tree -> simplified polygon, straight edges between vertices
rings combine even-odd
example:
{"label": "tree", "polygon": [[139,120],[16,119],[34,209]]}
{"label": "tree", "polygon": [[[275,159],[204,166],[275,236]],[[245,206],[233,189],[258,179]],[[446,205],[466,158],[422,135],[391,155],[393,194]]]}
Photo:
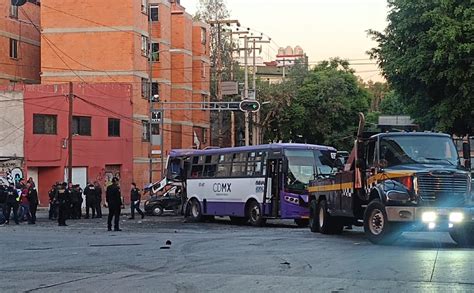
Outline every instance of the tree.
{"label": "tree", "polygon": [[474,118],[473,66],[474,36],[474,7],[471,0],[388,0],[389,6],[388,25],[384,32],[369,30],[369,34],[379,45],[368,52],[372,58],[376,59],[380,68],[393,89],[398,93],[401,100],[413,118],[425,129],[436,129],[461,135],[473,132]]}
{"label": "tree", "polygon": [[380,109],[381,114],[386,115],[407,115],[408,111],[406,105],[404,104],[403,103],[401,98],[396,92],[392,90],[392,91],[388,92],[382,100],[380,104]]}
{"label": "tree", "polygon": [[[210,56],[212,73],[210,85],[212,99],[217,101],[217,69],[221,67],[222,80],[228,80],[232,66],[232,51],[231,44],[229,40],[230,35],[225,33],[222,25],[211,25],[210,30]],[[230,14],[227,8],[224,0],[199,0],[198,10],[193,18],[204,22],[217,21],[228,18]],[[211,112],[211,127],[212,131],[211,136],[213,145],[223,146],[223,141],[224,137],[230,137],[229,118],[229,113],[220,112]],[[220,64],[217,63],[220,58]]]}
{"label": "tree", "polygon": [[322,62],[314,68],[301,77],[300,72],[294,72],[298,78],[292,78],[288,81],[273,87],[273,97],[277,97],[272,108],[274,119],[270,119],[268,125],[271,131],[266,133],[266,138],[270,140],[297,141],[309,143],[332,145],[342,149],[350,149],[352,145],[352,138],[358,124],[357,113],[362,112],[366,113],[368,109],[369,95],[366,89],[359,84],[356,76],[347,61],[336,58]]}

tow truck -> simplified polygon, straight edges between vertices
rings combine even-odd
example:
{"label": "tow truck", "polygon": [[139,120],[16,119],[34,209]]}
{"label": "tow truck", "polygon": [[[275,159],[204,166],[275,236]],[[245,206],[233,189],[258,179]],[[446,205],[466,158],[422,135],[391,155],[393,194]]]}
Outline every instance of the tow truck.
{"label": "tow truck", "polygon": [[470,148],[468,143],[463,144],[463,166],[452,139],[448,134],[419,132],[398,132],[370,133],[364,131],[365,121],[364,115],[359,113],[359,127],[353,149],[344,165],[334,163],[335,171],[330,174],[318,174],[308,187],[310,199],[310,217],[309,226],[311,231],[326,234],[340,234],[347,225],[363,226],[366,235],[373,244],[391,244],[405,231],[444,231],[449,232],[453,240],[461,246],[474,246],[474,203],[471,193],[470,162],[469,158]]}

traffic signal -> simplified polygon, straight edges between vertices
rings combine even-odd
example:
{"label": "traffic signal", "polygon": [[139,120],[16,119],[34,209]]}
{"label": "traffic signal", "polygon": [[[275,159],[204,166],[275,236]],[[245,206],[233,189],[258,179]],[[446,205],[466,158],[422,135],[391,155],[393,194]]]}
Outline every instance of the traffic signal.
{"label": "traffic signal", "polygon": [[20,6],[24,5],[27,1],[28,0],[11,0],[11,5],[16,6]]}
{"label": "traffic signal", "polygon": [[258,101],[254,100],[244,100],[240,102],[240,110],[244,112],[255,112],[259,111],[260,107],[260,103]]}

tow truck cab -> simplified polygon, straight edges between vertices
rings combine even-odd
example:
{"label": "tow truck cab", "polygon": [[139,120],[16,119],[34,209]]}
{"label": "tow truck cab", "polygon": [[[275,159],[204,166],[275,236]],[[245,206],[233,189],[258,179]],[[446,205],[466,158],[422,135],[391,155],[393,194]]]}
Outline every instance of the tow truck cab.
{"label": "tow truck cab", "polygon": [[474,217],[473,200],[471,194],[471,180],[468,168],[462,166],[455,145],[448,134],[394,132],[377,134],[366,137],[361,133],[345,166],[332,174],[318,175],[316,179],[310,183],[309,191],[312,200],[310,206],[310,227],[313,232],[332,233],[341,233],[344,225],[363,225],[366,234],[372,243],[391,243],[404,231],[423,230],[449,231],[454,241],[463,245],[470,245],[474,243],[474,230],[473,221]]}

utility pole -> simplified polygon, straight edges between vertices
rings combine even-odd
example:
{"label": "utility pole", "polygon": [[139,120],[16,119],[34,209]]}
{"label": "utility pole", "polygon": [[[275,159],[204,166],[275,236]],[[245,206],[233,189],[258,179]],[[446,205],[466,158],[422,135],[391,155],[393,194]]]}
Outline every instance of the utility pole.
{"label": "utility pole", "polygon": [[73,101],[74,97],[73,88],[73,83],[69,81],[69,89],[68,100],[69,104],[68,119],[68,179],[68,183],[72,183],[72,173],[73,147],[73,140],[72,142],[73,134]]}
{"label": "utility pole", "polygon": [[[249,97],[248,73],[248,37],[246,34],[244,37],[244,68],[245,72],[244,89],[244,100],[247,100]],[[244,118],[245,128],[245,145],[248,147],[250,143],[249,138],[250,134],[249,133],[249,114],[247,110],[244,114],[245,120]]]}
{"label": "utility pole", "polygon": [[[248,37],[253,40],[252,41],[253,45],[252,49],[253,51],[253,84],[252,82],[253,90],[254,94],[253,99],[256,99],[257,92],[256,85],[256,75],[257,71],[256,60],[256,44],[270,43],[270,40],[262,40],[262,39],[261,35],[257,37]],[[253,114],[252,137],[252,145],[256,145],[260,144],[260,141],[259,137],[260,137],[259,131],[260,125],[259,126],[260,120],[260,111],[257,111],[257,112]],[[261,53],[261,48],[259,48],[259,49]]]}
{"label": "utility pole", "polygon": [[[248,31],[235,31],[237,32],[230,31],[230,41],[232,53],[232,59],[230,77],[231,81],[234,81],[234,69],[233,54],[234,50],[233,43],[233,35],[242,35],[247,34],[250,32]],[[231,147],[235,147],[235,127],[236,129],[235,122],[235,112],[231,110],[230,116],[231,114]],[[240,55],[240,48],[236,50],[239,51],[239,57]]]}
{"label": "utility pole", "polygon": [[[216,19],[208,22],[211,26],[217,25],[217,40],[216,73],[216,78],[217,82],[216,87],[216,97],[218,102],[222,102],[222,51],[221,53],[222,47],[222,38],[221,40],[222,34],[221,30],[222,28],[222,24],[230,25],[233,24],[240,26],[239,20],[225,19],[218,19],[216,14]],[[218,113],[218,145],[220,148],[223,144],[223,114],[220,110]]]}

